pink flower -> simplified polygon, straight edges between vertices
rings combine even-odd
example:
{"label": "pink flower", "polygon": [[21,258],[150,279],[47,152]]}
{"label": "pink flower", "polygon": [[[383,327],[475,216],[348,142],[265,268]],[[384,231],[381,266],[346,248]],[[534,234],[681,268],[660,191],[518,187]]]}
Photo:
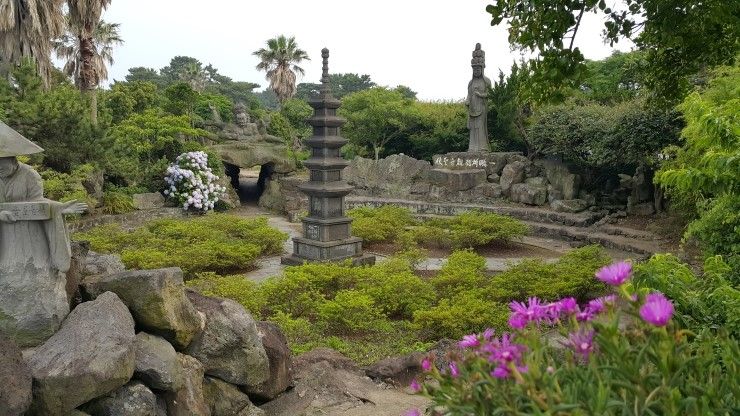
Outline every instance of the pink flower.
{"label": "pink flower", "polygon": [[459,375],[459,370],[455,362],[452,362],[449,364],[450,374],[452,378],[457,378]]}
{"label": "pink flower", "polygon": [[593,314],[598,314],[604,311],[607,305],[613,305],[616,301],[616,295],[609,295],[590,300],[587,307]]}
{"label": "pink flower", "polygon": [[404,416],[422,416],[422,414],[420,410],[415,408],[408,410],[405,414],[404,412]]}
{"label": "pink flower", "polygon": [[594,348],[593,341],[594,331],[593,330],[589,331],[580,331],[569,335],[569,339],[571,346],[575,353],[581,356],[584,361],[588,359],[589,355],[593,352]]}
{"label": "pink flower", "polygon": [[576,317],[577,321],[581,322],[590,321],[594,318],[594,311],[587,307],[582,311],[579,310],[576,314]]}
{"label": "pink flower", "polygon": [[658,292],[647,295],[646,300],[642,307],[640,308],[639,313],[643,320],[655,326],[665,326],[670,320],[674,312],[674,308],[671,302],[660,292]]}
{"label": "pink flower", "polygon": [[595,275],[600,281],[611,285],[618,286],[622,284],[631,277],[632,271],[632,267],[631,263],[622,261],[604,267],[597,271]]}
{"label": "pink flower", "polygon": [[409,388],[413,391],[411,392],[417,393],[421,391],[421,386],[415,378],[414,380],[412,380],[409,386]]}
{"label": "pink flower", "polygon": [[510,306],[512,313],[508,323],[515,329],[520,329],[526,326],[527,323],[532,322],[536,322],[538,323],[547,317],[547,307],[536,297],[529,297],[527,305],[522,302],[511,301]]}
{"label": "pink flower", "polygon": [[510,375],[510,371],[507,367],[503,366],[498,366],[490,373],[493,377],[501,379],[506,378]]}
{"label": "pink flower", "polygon": [[490,328],[488,328],[484,331],[483,335],[483,339],[487,342],[490,341],[494,334],[494,329]]}
{"label": "pink flower", "polygon": [[432,365],[430,360],[428,359],[430,358],[424,358],[422,361],[421,366],[422,364],[422,369],[424,372],[428,372],[431,371]]}
{"label": "pink flower", "polygon": [[569,298],[564,298],[557,302],[559,304],[559,308],[562,313],[571,314],[575,313],[578,309],[578,305],[576,299],[572,297],[567,297]]}
{"label": "pink flower", "polygon": [[468,335],[464,335],[463,340],[458,343],[458,345],[462,348],[472,348],[477,347],[480,345],[480,341],[477,336],[478,335],[472,334]]}

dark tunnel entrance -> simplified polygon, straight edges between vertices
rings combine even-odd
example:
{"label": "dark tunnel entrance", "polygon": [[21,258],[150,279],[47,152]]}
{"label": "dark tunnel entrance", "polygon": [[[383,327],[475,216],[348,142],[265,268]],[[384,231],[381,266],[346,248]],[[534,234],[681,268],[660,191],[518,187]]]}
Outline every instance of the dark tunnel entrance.
{"label": "dark tunnel entrance", "polygon": [[230,179],[231,184],[237,192],[242,205],[254,205],[256,206],[266,187],[267,183],[272,175],[274,170],[274,163],[268,163],[263,165],[258,165],[248,169],[243,169],[237,166],[229,164],[225,164],[225,170]]}

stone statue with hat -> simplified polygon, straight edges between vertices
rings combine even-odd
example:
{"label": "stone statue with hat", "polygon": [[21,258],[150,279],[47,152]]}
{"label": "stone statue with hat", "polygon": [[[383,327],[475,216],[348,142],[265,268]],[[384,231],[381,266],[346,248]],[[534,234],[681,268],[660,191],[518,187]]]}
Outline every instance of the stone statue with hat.
{"label": "stone statue with hat", "polygon": [[468,152],[490,151],[487,126],[487,115],[488,109],[487,104],[488,92],[491,87],[491,82],[488,78],[484,76],[485,60],[485,53],[481,48],[481,44],[477,43],[472,54],[471,65],[473,69],[473,77],[468,86],[468,93],[466,101],[466,105],[468,108],[468,126],[470,134]]}
{"label": "stone statue with hat", "polygon": [[64,220],[64,214],[77,214],[85,212],[88,208],[86,204],[75,201],[62,203],[45,199],[43,195],[43,183],[39,174],[30,166],[20,162],[17,156],[39,153],[44,150],[30,141],[4,123],[0,121],[0,331],[10,336],[21,346],[36,346],[54,333],[69,312],[69,303],[65,289],[66,273],[70,267],[71,257],[70,243]]}

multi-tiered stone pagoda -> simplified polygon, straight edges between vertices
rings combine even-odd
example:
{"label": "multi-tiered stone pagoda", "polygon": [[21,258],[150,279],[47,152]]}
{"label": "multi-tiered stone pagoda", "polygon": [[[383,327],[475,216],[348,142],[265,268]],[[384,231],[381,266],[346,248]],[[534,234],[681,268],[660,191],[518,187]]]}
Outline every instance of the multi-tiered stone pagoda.
{"label": "multi-tiered stone pagoda", "polygon": [[342,180],[342,171],[349,163],[341,157],[340,149],[348,141],[341,137],[340,130],[345,121],[336,114],[341,102],[332,96],[329,84],[328,59],[329,50],[325,48],[322,50],[323,66],[319,98],[308,101],[314,111],[314,115],[306,121],[313,127],[313,136],[304,142],[311,148],[311,157],[303,163],[310,170],[310,180],[299,188],[309,197],[309,215],[303,219],[303,237],[293,238],[294,248],[293,254],[282,258],[282,263],[292,265],[319,261],[339,261],[350,259],[356,264],[373,264],[376,258],[362,253],[362,239],[351,235],[351,219],[345,215],[345,198],[354,188]]}

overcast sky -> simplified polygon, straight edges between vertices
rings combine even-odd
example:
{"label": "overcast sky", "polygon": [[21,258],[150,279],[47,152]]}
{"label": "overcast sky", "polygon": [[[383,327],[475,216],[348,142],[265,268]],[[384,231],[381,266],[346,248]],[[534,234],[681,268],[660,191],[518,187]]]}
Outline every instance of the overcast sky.
{"label": "overcast sky", "polygon": [[[490,16],[484,8],[494,0],[376,0],[368,1],[346,0],[289,0],[267,1],[231,0],[114,0],[104,16],[105,21],[119,23],[125,44],[114,50],[115,63],[110,70],[110,79],[123,80],[129,67],[144,66],[158,69],[168,64],[173,55],[193,56],[206,64],[211,63],[223,74],[236,80],[255,82],[265,87],[264,75],[255,69],[257,61],[252,52],[264,46],[266,40],[280,34],[295,36],[299,47],[307,51],[312,60],[303,64],[307,74],[297,82],[318,82],[321,71],[320,48],[330,48],[330,72],[368,74],[378,84],[392,87],[401,84],[411,87],[423,100],[456,100],[464,97],[471,74],[470,59],[476,42],[480,42],[486,53],[486,75],[493,79],[501,68],[507,73],[512,62],[519,59],[519,53],[510,51],[505,28],[490,26]],[[612,49],[603,43],[601,35],[602,22],[593,15],[588,15],[583,24],[576,43],[588,59],[599,59],[610,55]],[[630,45],[620,44],[620,50],[627,50]]]}

